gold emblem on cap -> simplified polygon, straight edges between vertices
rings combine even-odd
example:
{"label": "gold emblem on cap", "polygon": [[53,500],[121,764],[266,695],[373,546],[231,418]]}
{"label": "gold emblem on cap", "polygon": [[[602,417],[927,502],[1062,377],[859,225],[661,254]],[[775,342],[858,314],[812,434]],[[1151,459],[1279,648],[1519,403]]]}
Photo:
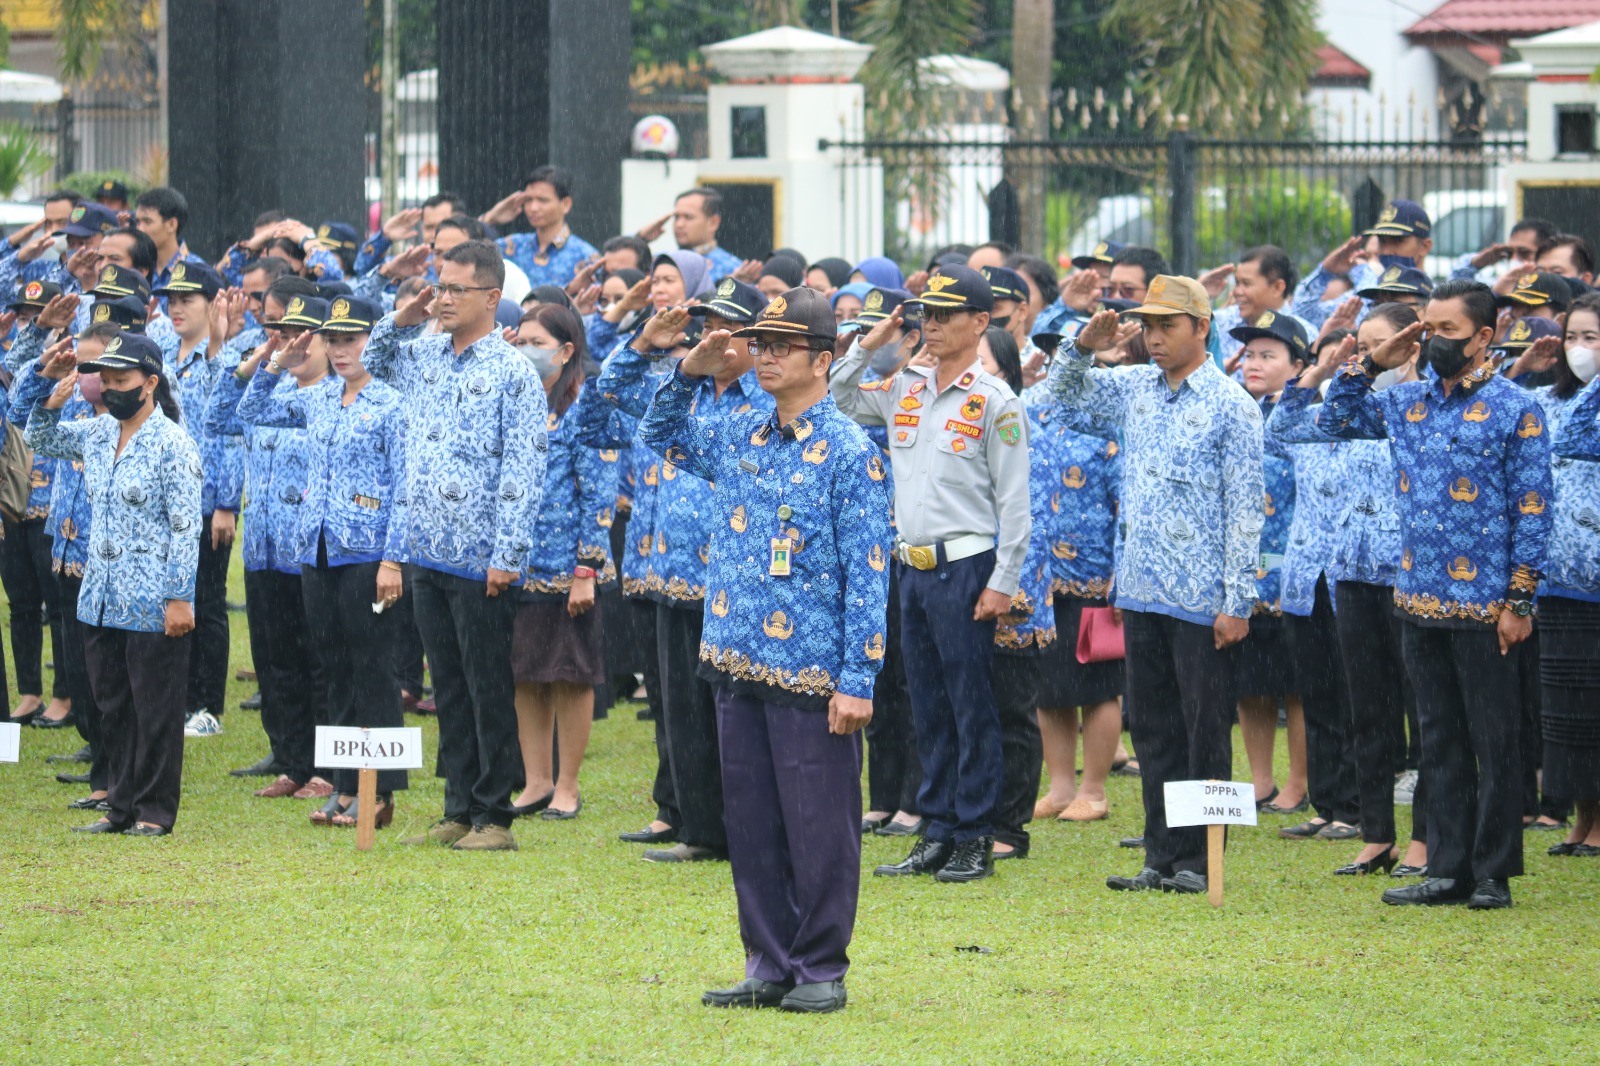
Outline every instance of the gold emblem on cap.
{"label": "gold emblem on cap", "polygon": [[329,236],[330,232],[330,226],[326,224],[322,224],[317,231],[317,236],[321,238],[325,238]]}
{"label": "gold emblem on cap", "polygon": [[101,303],[94,307],[93,320],[96,324],[110,320],[110,308],[109,304]]}
{"label": "gold emblem on cap", "polygon": [[1105,256],[1109,250],[1107,242],[1100,242],[1095,246],[1091,255],[1097,258]]}
{"label": "gold emblem on cap", "polygon": [[1379,217],[1379,223],[1385,223],[1395,221],[1397,217],[1397,207],[1392,203],[1384,207]]}
{"label": "gold emblem on cap", "polygon": [[117,280],[117,268],[113,265],[107,265],[101,273],[101,283],[110,283]]}
{"label": "gold emblem on cap", "polygon": [[1519,287],[1526,288],[1531,287],[1539,282],[1537,273],[1530,273],[1522,276],[1519,281]]}
{"label": "gold emblem on cap", "polygon": [[347,299],[339,298],[332,303],[331,312],[331,316],[336,319],[343,319],[349,317],[350,305]]}
{"label": "gold emblem on cap", "polygon": [[180,262],[173,267],[170,280],[173,283],[184,281],[186,276],[186,263]]}
{"label": "gold emblem on cap", "polygon": [[734,295],[736,288],[736,281],[730,277],[723,280],[717,290],[717,296],[725,298]]}
{"label": "gold emblem on cap", "polygon": [[1380,284],[1389,284],[1399,281],[1402,272],[1402,268],[1398,266],[1392,266],[1386,271],[1381,280]]}
{"label": "gold emblem on cap", "polygon": [[863,310],[876,311],[881,309],[884,302],[883,293],[878,290],[874,290],[867,295]]}
{"label": "gold emblem on cap", "polygon": [[763,317],[770,318],[774,318],[781,317],[787,310],[788,306],[785,297],[779,296],[772,301],[767,307]]}
{"label": "gold emblem on cap", "polygon": [[24,291],[24,299],[29,300],[34,300],[39,298],[43,292],[43,284],[36,280],[28,283]]}
{"label": "gold emblem on cap", "polygon": [[1526,319],[1519,319],[1513,326],[1509,335],[1508,339],[1514,341],[1519,341],[1528,339],[1531,333],[1531,330]]}
{"label": "gold emblem on cap", "polygon": [[104,354],[113,354],[121,349],[123,337],[120,335],[111,339],[104,350]]}
{"label": "gold emblem on cap", "polygon": [[956,278],[941,274],[934,274],[927,279],[927,290],[936,294],[941,293],[945,289],[957,283]]}
{"label": "gold emblem on cap", "polygon": [[286,308],[286,315],[297,315],[304,311],[305,305],[303,298],[295,295],[289,302]]}
{"label": "gold emblem on cap", "polygon": [[1256,328],[1270,328],[1275,320],[1275,315],[1270,311],[1264,311],[1258,318],[1255,324]]}
{"label": "gold emblem on cap", "polygon": [[1166,295],[1167,283],[1164,276],[1159,276],[1151,282],[1147,290],[1147,297],[1150,303],[1156,303],[1164,299]]}

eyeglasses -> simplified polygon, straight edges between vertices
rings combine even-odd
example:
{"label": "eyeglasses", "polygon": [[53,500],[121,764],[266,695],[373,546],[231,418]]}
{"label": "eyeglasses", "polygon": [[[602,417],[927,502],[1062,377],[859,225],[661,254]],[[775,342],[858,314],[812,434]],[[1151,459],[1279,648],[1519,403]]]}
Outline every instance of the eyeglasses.
{"label": "eyeglasses", "polygon": [[1101,292],[1103,298],[1112,299],[1143,299],[1148,287],[1129,284],[1112,285],[1108,284],[1102,287]]}
{"label": "eyeglasses", "polygon": [[924,320],[936,322],[942,325],[950,322],[956,314],[974,313],[971,308],[936,308],[923,305]]}
{"label": "eyeglasses", "polygon": [[807,352],[814,350],[811,345],[803,342],[794,342],[786,340],[770,341],[764,341],[757,339],[751,339],[748,343],[749,354],[754,358],[759,358],[766,354],[770,354],[773,358],[781,360],[788,358],[793,353],[802,351]]}
{"label": "eyeglasses", "polygon": [[436,295],[440,297],[447,297],[453,300],[465,296],[468,292],[483,291],[491,291],[495,286],[467,286],[456,284],[434,286]]}

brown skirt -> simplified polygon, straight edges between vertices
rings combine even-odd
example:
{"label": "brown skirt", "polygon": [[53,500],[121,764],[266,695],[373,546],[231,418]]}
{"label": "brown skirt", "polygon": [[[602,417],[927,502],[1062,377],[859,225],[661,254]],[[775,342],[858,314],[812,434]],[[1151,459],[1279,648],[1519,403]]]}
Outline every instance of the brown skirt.
{"label": "brown skirt", "polygon": [[599,602],[589,611],[575,618],[568,615],[564,598],[530,598],[519,603],[514,624],[511,660],[515,683],[520,684],[568,683],[593,686],[604,682],[605,675],[604,636]]}

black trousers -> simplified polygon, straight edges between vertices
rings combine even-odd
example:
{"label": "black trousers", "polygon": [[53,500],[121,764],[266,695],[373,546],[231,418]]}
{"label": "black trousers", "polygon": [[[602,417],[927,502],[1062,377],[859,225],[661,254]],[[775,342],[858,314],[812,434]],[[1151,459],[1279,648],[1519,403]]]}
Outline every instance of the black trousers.
{"label": "black trousers", "polygon": [[1428,779],[1429,876],[1462,880],[1506,879],[1523,873],[1519,685],[1519,659],[1525,652],[1525,644],[1501,656],[1494,626],[1466,629],[1428,627],[1403,619],[1402,642],[1406,666],[1416,689],[1422,740],[1422,775]]}
{"label": "black trousers", "polygon": [[391,624],[392,636],[390,647],[392,666],[399,688],[421,699],[424,689],[424,650],[414,613],[414,600],[407,587],[406,592],[385,614],[394,614],[394,620]]}
{"label": "black trousers", "polygon": [[922,769],[916,746],[916,732],[907,683],[905,658],[901,638],[901,612],[897,575],[892,567],[887,612],[885,657],[874,684],[873,715],[866,728],[869,798],[869,810],[918,813],[917,796],[921,783]]}
{"label": "black trousers", "polygon": [[627,601],[627,608],[646,653],[642,660],[642,672],[647,704],[650,710],[658,759],[652,789],[652,799],[657,805],[656,819],[675,828],[681,825],[681,818],[673,785],[670,751],[666,736],[665,718],[662,708],[657,629],[657,604],[650,600],[634,599]]}
{"label": "black trousers", "polygon": [[302,784],[314,776],[315,726],[329,723],[326,678],[319,662],[320,655],[333,650],[326,641],[312,639],[300,576],[267,569],[245,571],[247,610],[255,668],[261,695],[261,723],[281,773]]}
{"label": "black trousers", "polygon": [[679,842],[707,848],[725,855],[727,846],[716,713],[713,690],[697,673],[703,612],[696,608],[657,604],[657,638],[663,719],[673,787],[680,818],[676,825]]}
{"label": "black trousers", "polygon": [[512,824],[511,795],[521,767],[514,699],[515,686],[510,657],[517,596],[510,590],[495,597],[487,597],[485,581],[467,579],[419,566],[407,566],[405,575],[417,625],[432,672],[439,720],[439,763],[446,777],[444,818],[467,824],[493,824],[508,828]]}
{"label": "black trousers", "polygon": [[233,547],[232,542],[220,548],[212,548],[212,515],[205,516],[201,535],[194,604],[195,622],[193,649],[188,661],[188,713],[206,710],[220,719],[225,711],[225,690],[228,666],[230,631],[226,602],[227,575]]}
{"label": "black trousers", "polygon": [[[1394,610],[1393,587],[1340,581],[1336,589],[1338,634],[1350,704],[1350,737],[1354,758],[1354,776],[1363,840],[1368,843],[1397,843],[1397,834],[1393,796],[1395,775],[1405,766],[1407,746],[1405,724],[1408,712],[1414,714],[1415,698],[1403,660],[1401,622]],[[1419,774],[1412,810],[1412,841],[1427,841],[1426,778]]]}
{"label": "black trousers", "polygon": [[109,765],[108,820],[120,826],[143,822],[171,829],[175,823],[180,799],[187,683],[192,634],[181,638],[88,625],[84,631],[85,655],[94,695],[101,712]]}
{"label": "black trousers", "polygon": [[1537,622],[1520,658],[1518,670],[1519,704],[1521,711],[1521,751],[1522,765],[1521,788],[1523,816],[1529,818],[1544,816],[1560,821],[1568,819],[1573,807],[1569,799],[1552,795],[1541,790],[1539,780],[1544,748],[1542,723],[1543,691],[1540,677],[1539,626]]}
{"label": "black trousers", "polygon": [[92,792],[108,789],[109,765],[103,733],[102,714],[94,697],[85,654],[85,625],[78,620],[76,609],[82,583],[81,578],[58,573],[57,580],[62,611],[62,651],[57,663],[57,676],[65,676],[77,728],[91,752],[90,782]]}
{"label": "black trousers", "polygon": [[17,523],[6,522],[4,542],[0,546],[0,574],[9,603],[9,625],[19,695],[43,695],[42,664],[44,626],[50,631],[52,658],[57,665],[50,697],[69,698],[70,692],[59,666],[62,662],[61,603],[51,557],[52,539],[45,531],[45,518],[36,518]]}
{"label": "black trousers", "polygon": [[[390,652],[398,618],[391,607],[376,615],[372,612],[379,566],[377,562],[334,567],[326,566],[325,554],[317,566],[304,566],[299,582],[309,636],[317,651],[326,680],[326,699],[318,702],[326,709],[326,724],[362,728],[400,727],[404,725],[399,683],[395,675]],[[377,792],[388,793],[407,788],[408,773],[403,770],[378,770]],[[352,769],[331,770],[328,778],[340,793],[351,796],[357,792],[359,771]]]}
{"label": "black trousers", "polygon": [[1236,700],[1239,644],[1220,651],[1215,648],[1213,627],[1152,613],[1124,611],[1126,692],[1135,709],[1131,716],[1131,736],[1139,757],[1144,808],[1146,865],[1166,875],[1185,869],[1204,874],[1206,867],[1206,835],[1204,827],[1168,828],[1165,815],[1164,783],[1169,780],[1230,779],[1232,763],[1231,728]]}
{"label": "black trousers", "polygon": [[1327,820],[1356,825],[1359,815],[1348,729],[1350,711],[1337,633],[1337,625],[1326,578],[1320,577],[1316,588],[1313,613],[1306,617],[1283,615],[1289,644],[1294,660],[1297,688],[1303,704],[1307,747],[1308,795],[1317,815]]}
{"label": "black trousers", "polygon": [[1043,765],[1042,742],[1037,720],[1037,675],[1040,664],[1035,656],[1022,656],[1000,652],[995,655],[992,667],[992,685],[1000,719],[1003,772],[999,801],[991,818],[995,839],[1025,853],[1029,850],[1030,838],[1026,826],[1032,820],[1034,807],[1039,795]]}

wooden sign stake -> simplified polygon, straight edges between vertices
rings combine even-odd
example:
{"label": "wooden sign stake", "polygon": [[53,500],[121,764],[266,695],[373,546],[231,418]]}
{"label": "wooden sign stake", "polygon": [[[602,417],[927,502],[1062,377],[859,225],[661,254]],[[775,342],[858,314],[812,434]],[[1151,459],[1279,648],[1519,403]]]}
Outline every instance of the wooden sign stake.
{"label": "wooden sign stake", "polygon": [[1221,824],[1208,824],[1207,828],[1208,898],[1213,907],[1221,907],[1223,900],[1223,858],[1226,827]]}
{"label": "wooden sign stake", "polygon": [[[376,789],[377,769],[359,769],[358,774],[358,809],[356,846],[358,851],[370,851],[375,843]],[[1220,902],[1220,888],[1218,891],[1212,902]],[[1220,871],[1220,858],[1217,866]]]}

